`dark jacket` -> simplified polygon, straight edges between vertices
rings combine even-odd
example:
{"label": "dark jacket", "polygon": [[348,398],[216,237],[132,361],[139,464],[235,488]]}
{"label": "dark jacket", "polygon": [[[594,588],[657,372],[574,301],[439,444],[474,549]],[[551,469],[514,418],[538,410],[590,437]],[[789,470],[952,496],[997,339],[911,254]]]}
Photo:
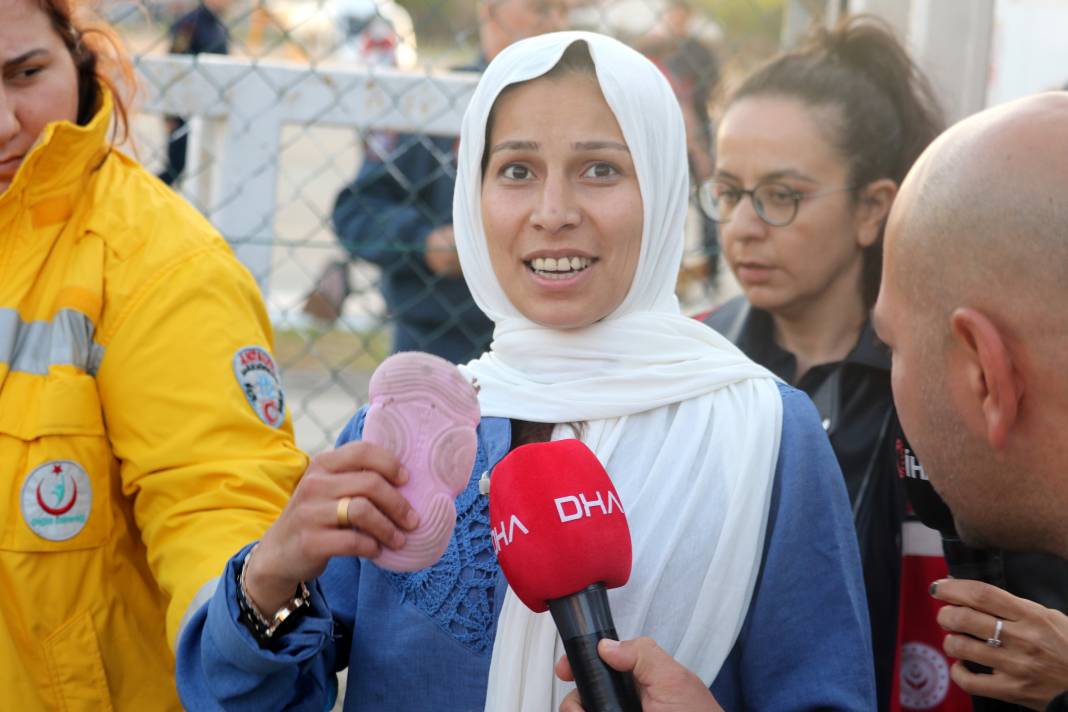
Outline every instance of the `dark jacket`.
{"label": "dark jacket", "polygon": [[[880,710],[888,709],[896,648],[900,569],[900,531],[905,512],[904,491],[897,477],[895,434],[897,422],[891,395],[889,355],[874,336],[871,324],[866,324],[854,349],[840,362],[814,366],[794,385],[813,399],[842,469],[853,510],[861,553],[870,618]],[[787,382],[793,382],[797,359],[774,342],[771,314],[749,306],[744,297],[735,297],[702,320],[727,337],[749,356]]]}
{"label": "dark jacket", "polygon": [[201,53],[229,54],[229,36],[227,28],[217,15],[203,4],[199,4],[196,8],[179,18],[171,27],[171,42],[170,52],[174,54],[186,54],[195,55]]}
{"label": "dark jacket", "polygon": [[452,201],[456,170],[456,138],[421,135],[377,133],[369,139],[367,155],[355,180],[337,195],[332,216],[336,235],[349,253],[381,267],[380,287],[394,325],[393,351],[424,350],[461,364],[484,353],[491,340],[493,325],[474,304],[464,279],[438,276],[428,268],[424,256],[426,237],[432,230],[452,223]]}
{"label": "dark jacket", "polygon": [[[971,549],[957,540],[949,510],[925,480],[898,478],[898,440],[907,448],[892,404],[889,355],[866,322],[854,350],[841,362],[813,367],[795,386],[809,394],[820,412],[843,471],[853,507],[864,570],[871,619],[880,710],[887,704],[895,655],[900,567],[900,530],[908,502],[922,523],[943,533],[943,547],[950,574],[959,578],[975,578],[999,587],[1016,596],[1068,613],[1068,561],[1046,554]],[[797,360],[774,342],[771,315],[736,297],[702,320],[725,335],[748,355],[788,382],[793,380]],[[1026,708],[985,698],[973,698],[973,712],[1015,712]]]}
{"label": "dark jacket", "polygon": [[[218,16],[203,4],[199,4],[196,8],[179,18],[171,27],[171,43],[169,51],[174,54],[185,54],[196,55],[202,53],[229,54],[229,36],[227,28]],[[173,121],[173,126],[168,136],[166,165],[158,177],[169,185],[173,185],[184,172],[187,158],[188,136],[185,120],[178,117],[167,117]]]}
{"label": "dark jacket", "polygon": [[[908,500],[919,517],[926,525],[941,532],[943,549],[950,573],[953,577],[979,580],[998,587],[1012,594],[1035,602],[1045,607],[1068,613],[1068,561],[1052,555],[1033,552],[1009,552],[996,549],[975,549],[964,544],[958,537],[951,512],[931,486],[919,462],[915,460],[910,471],[902,477]],[[1028,708],[992,699],[973,697],[973,712],[1023,712]],[[898,437],[902,453],[915,458],[902,432]],[[1055,703],[1048,710],[1061,710]],[[974,664],[965,663],[974,669]]]}

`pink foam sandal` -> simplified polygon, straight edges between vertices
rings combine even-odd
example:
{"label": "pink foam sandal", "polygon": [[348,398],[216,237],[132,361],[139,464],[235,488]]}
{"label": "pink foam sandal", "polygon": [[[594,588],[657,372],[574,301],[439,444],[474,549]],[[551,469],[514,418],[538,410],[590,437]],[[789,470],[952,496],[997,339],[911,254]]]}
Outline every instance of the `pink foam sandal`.
{"label": "pink foam sandal", "polygon": [[377,565],[393,571],[416,571],[436,563],[447,547],[456,522],[455,499],[469,482],[475,459],[480,411],[475,389],[460,373],[455,365],[442,358],[423,352],[402,352],[389,357],[374,372],[369,385],[370,406],[365,417],[363,439],[383,447],[394,453],[408,470],[411,479],[398,489],[420,515],[420,525],[406,535],[405,545],[399,550],[383,549],[374,560]]}

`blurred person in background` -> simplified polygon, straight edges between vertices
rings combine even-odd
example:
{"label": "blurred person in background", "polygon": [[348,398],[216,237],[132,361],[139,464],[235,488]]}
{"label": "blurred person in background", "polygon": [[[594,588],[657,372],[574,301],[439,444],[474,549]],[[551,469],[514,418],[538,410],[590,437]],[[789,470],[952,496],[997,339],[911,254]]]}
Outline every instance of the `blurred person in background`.
{"label": "blurred person in background", "polygon": [[278,515],[305,467],[307,459],[295,446],[271,349],[271,328],[257,286],[218,233],[194,209],[113,145],[128,132],[128,105],[116,87],[132,85],[132,70],[114,35],[63,0],[0,0],[0,254],[0,477],[6,483],[0,534],[0,685],[5,710],[179,710],[172,653],[188,609],[209,595],[228,552],[259,536]]}
{"label": "blurred person in background", "polygon": [[[366,157],[354,181],[337,196],[332,214],[335,233],[351,257],[377,264],[381,271],[380,287],[393,323],[392,351],[422,350],[460,364],[478,356],[488,347],[493,327],[473,302],[462,277],[453,238],[452,205],[457,138],[377,132],[369,136]],[[475,63],[460,70],[481,72],[489,61],[515,40],[561,29],[566,15],[566,0],[481,0],[478,8],[480,55]],[[340,314],[349,292],[347,261],[329,264],[304,304],[306,312],[326,322],[333,322]]]}
{"label": "blurred person in background", "polygon": [[[194,55],[208,53],[225,55],[229,53],[229,33],[222,17],[231,0],[198,0],[196,7],[173,23],[170,30],[171,38],[170,53]],[[165,120],[167,135],[166,164],[159,178],[168,185],[174,185],[183,175],[187,160],[188,138],[187,122],[182,117],[168,116]]]}
{"label": "blurred person in background", "polygon": [[898,619],[904,497],[897,475],[896,418],[891,397],[889,356],[875,338],[868,318],[879,286],[883,228],[898,186],[914,160],[942,128],[942,119],[928,84],[887,27],[861,18],[847,18],[835,30],[818,30],[802,49],[778,56],[745,78],[729,99],[718,130],[716,175],[701,187],[701,199],[710,216],[719,220],[724,256],[744,292],[704,319],[755,360],[809,395],[815,402],[840,464],[851,499],[864,568],[881,710],[891,709],[898,631]]}
{"label": "blurred person in background", "polygon": [[939,518],[931,518],[933,493],[923,493],[915,474],[923,472],[905,441],[891,399],[889,354],[874,334],[869,315],[879,288],[884,226],[898,187],[914,161],[940,130],[942,124],[928,85],[888,30],[863,18],[848,18],[832,32],[820,31],[807,47],[775,61],[748,77],[732,96],[720,127],[716,177],[702,187],[703,203],[720,218],[725,257],[745,293],[705,319],[758,361],[811,395],[821,413],[850,490],[865,571],[882,708],[1007,710],[1003,703],[967,698],[950,681],[951,660],[938,649],[942,634],[934,622],[941,604],[925,595],[929,579],[948,573],[982,577],[1012,592],[1056,608],[1068,606],[1068,564],[1052,556],[1030,553],[980,552],[961,545]]}
{"label": "blurred person in background", "polygon": [[[709,107],[721,73],[720,60],[716,51],[719,35],[718,26],[697,16],[689,0],[669,0],[661,20],[651,31],[636,40],[635,47],[652,59],[668,78],[682,107],[687,133],[687,150],[692,180],[696,186],[711,177],[714,169],[714,132]],[[719,257],[718,224],[703,212],[699,210],[701,250],[705,258],[700,277],[714,287],[717,280]]]}
{"label": "blurred person in background", "polygon": [[335,54],[339,60],[351,63],[363,63],[374,66],[392,66],[407,70],[414,69],[417,61],[417,42],[411,16],[405,8],[392,0],[335,0],[329,6],[334,20],[338,37],[338,45]]}
{"label": "blurred person in background", "polygon": [[320,65],[331,63],[361,64],[376,67],[386,66],[413,69],[417,62],[417,45],[412,18],[405,8],[393,0],[265,0],[255,4],[249,16],[250,26],[246,44],[255,51],[269,51],[263,45],[264,35],[269,26],[282,33],[281,46],[285,56],[299,62]]}

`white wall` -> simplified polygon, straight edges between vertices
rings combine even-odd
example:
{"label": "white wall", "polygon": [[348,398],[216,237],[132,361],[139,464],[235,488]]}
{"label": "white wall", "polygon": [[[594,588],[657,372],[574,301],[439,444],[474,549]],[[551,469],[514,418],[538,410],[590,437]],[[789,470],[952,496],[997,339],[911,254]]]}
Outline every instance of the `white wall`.
{"label": "white wall", "polygon": [[993,33],[992,59],[989,70],[987,97],[988,105],[1000,103],[1032,93],[1055,88],[1063,88],[1068,79],[1068,0],[997,0]]}
{"label": "white wall", "polygon": [[982,108],[1040,91],[1063,87],[1068,81],[1068,0],[849,0],[850,12],[876,14],[886,19],[905,40],[914,59],[933,82],[950,120],[958,119]]}

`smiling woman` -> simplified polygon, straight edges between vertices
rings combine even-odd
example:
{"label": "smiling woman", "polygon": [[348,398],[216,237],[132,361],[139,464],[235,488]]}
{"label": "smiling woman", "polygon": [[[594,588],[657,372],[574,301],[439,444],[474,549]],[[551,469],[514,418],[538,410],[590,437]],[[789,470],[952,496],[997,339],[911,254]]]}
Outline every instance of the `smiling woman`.
{"label": "smiling woman", "polygon": [[[490,352],[464,369],[479,385],[483,415],[510,418],[513,444],[528,441],[537,424],[554,424],[551,439],[573,437],[572,423],[581,422],[580,437],[604,463],[623,500],[635,543],[632,579],[612,600],[622,636],[649,635],[710,688],[726,709],[794,707],[869,707],[867,649],[854,625],[820,624],[843,635],[840,644],[854,651],[856,667],[843,678],[813,669],[802,674],[831,695],[817,703],[794,675],[758,651],[762,634],[744,628],[761,600],[788,609],[823,586],[807,589],[791,604],[774,590],[787,569],[778,567],[762,526],[778,487],[791,488],[795,437],[808,449],[824,442],[814,421],[795,431],[793,404],[730,345],[681,316],[673,291],[680,262],[688,191],[685,133],[679,106],[664,77],[648,60],[606,38],[576,33],[529,41],[488,69],[465,118],[454,210],[459,255],[472,295],[497,325]],[[545,664],[563,653],[550,620],[532,615],[509,591],[499,614],[486,706],[496,710],[555,710],[570,686],[541,679]],[[816,451],[808,450],[809,479],[832,500],[844,494],[831,485],[838,473]],[[847,590],[856,585],[856,558],[838,532],[842,549],[827,574]],[[806,506],[786,496],[771,517],[791,517]],[[740,649],[764,658],[776,672],[753,668]],[[800,547],[788,555],[802,562],[815,552]],[[850,607],[840,600],[827,610],[834,618]],[[778,690],[759,689],[771,675],[778,678]],[[712,581],[739,583],[728,591]],[[666,571],[670,587],[658,585]]]}
{"label": "smiling woman", "polygon": [[[267,708],[323,709],[332,702],[334,672],[348,664],[347,710],[436,712],[447,689],[449,709],[547,712],[558,708],[573,686],[551,676],[563,648],[550,618],[527,610],[496,571],[486,497],[479,496],[479,480],[518,444],[579,437],[605,465],[626,511],[634,546],[631,580],[611,594],[617,630],[626,637],[649,635],[695,675],[683,676],[711,706],[710,688],[726,709],[871,709],[874,704],[870,653],[857,552],[840,474],[811,407],[711,330],[680,313],[675,293],[689,193],[683,118],[670,85],[650,61],[613,39],[589,33],[557,33],[518,42],[493,59],[479,83],[463,120],[453,210],[457,251],[471,295],[496,327],[490,351],[460,370],[480,388],[477,462],[456,502],[458,525],[442,559],[426,570],[398,575],[339,548],[279,556],[280,542],[312,537],[325,516],[334,535],[332,502],[296,497],[252,557],[245,548],[231,559],[223,588],[195,615],[179,651],[178,677],[186,705],[195,709],[239,704]],[[248,567],[247,592],[254,601],[267,589],[286,595],[305,581],[311,600],[287,633],[263,644],[241,620],[236,574]],[[388,479],[392,457],[361,441],[367,410],[360,410],[341,434],[337,454],[362,446],[366,469]]]}
{"label": "smiling woman", "polygon": [[[504,92],[498,100],[488,126],[489,139],[482,185],[482,213],[492,265],[511,303],[527,318],[543,326],[565,329],[585,327],[606,317],[621,303],[632,281],[641,245],[642,200],[635,168],[617,121],[600,91],[587,52],[584,65],[580,64],[585,45],[574,45],[555,70],[540,81],[520,85]],[[558,107],[541,121],[531,123],[526,119],[544,106]]]}

